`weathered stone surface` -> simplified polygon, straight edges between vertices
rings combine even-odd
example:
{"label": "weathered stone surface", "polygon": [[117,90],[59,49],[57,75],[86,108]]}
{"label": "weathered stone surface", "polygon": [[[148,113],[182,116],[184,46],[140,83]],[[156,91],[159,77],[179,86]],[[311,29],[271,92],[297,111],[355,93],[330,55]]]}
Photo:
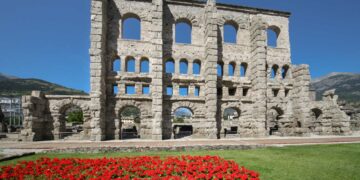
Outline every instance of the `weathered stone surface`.
{"label": "weathered stone surface", "polygon": [[[120,139],[123,130],[121,112],[126,107],[133,106],[140,110],[141,124],[136,126],[142,139],[167,139],[174,138],[174,124],[172,118],[176,109],[182,107],[190,108],[194,115],[186,124],[192,127],[192,138],[213,138],[258,137],[273,135],[286,136],[329,135],[333,134],[340,135],[351,133],[350,119],[339,107],[336,102],[337,98],[333,91],[326,92],[322,101],[314,101],[310,87],[310,74],[308,65],[291,65],[289,30],[289,13],[219,4],[215,0],[199,1],[161,0],[92,0],[91,15],[90,82],[91,91],[89,97],[59,96],[44,96],[39,91],[23,98],[25,120],[24,124],[25,128],[21,133],[24,140],[33,140],[56,139],[56,134],[60,132],[63,125],[62,110],[70,104],[81,107],[86,116],[85,129],[81,135],[82,139],[86,139],[98,141],[108,139]],[[140,40],[122,39],[123,20],[129,17],[138,17],[141,23]],[[180,21],[190,22],[192,29],[191,45],[175,43],[175,24]],[[226,43],[223,39],[225,23],[233,24],[237,30],[236,43]],[[276,48],[267,45],[267,29],[274,30],[278,36]],[[224,111],[229,108],[235,109],[240,115],[230,121],[224,121]],[[174,59],[175,73],[171,75],[165,73],[165,60]],[[150,61],[150,73],[140,73],[141,60],[146,59]],[[135,59],[135,72],[125,72],[126,62],[130,58]],[[181,59],[186,59],[188,63],[188,74],[181,74],[179,68]],[[136,95],[126,95],[126,85],[135,85]],[[121,59],[121,69],[113,73],[113,63],[115,59]],[[190,94],[185,97],[179,95],[180,86],[187,86]],[[193,68],[195,62],[201,62],[201,71],[199,75],[194,75]],[[217,71],[218,63],[223,65],[223,76],[218,78]],[[165,92],[168,86],[173,86],[173,96],[167,96]],[[146,95],[141,92],[143,86],[150,87],[150,94]],[[235,65],[234,76],[229,75],[229,65]],[[240,71],[241,66],[247,67],[245,75],[241,76]],[[195,87],[200,88],[199,96],[195,96]],[[118,87],[118,94],[113,94],[113,87]]]}

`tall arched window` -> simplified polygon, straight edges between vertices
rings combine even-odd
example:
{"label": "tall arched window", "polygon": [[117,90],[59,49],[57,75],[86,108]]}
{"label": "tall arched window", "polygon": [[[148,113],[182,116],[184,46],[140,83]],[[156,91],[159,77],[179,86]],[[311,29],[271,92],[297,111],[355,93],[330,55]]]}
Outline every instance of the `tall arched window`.
{"label": "tall arched window", "polygon": [[195,60],[193,64],[193,75],[200,75],[201,71],[201,62],[199,60]]}
{"label": "tall arched window", "polygon": [[168,74],[173,74],[175,71],[175,64],[173,59],[168,59],[165,64],[165,72]]}
{"label": "tall arched window", "polygon": [[228,67],[228,75],[230,76],[234,76],[235,69],[236,65],[234,62],[231,62]]}
{"label": "tall arched window", "polygon": [[149,60],[145,58],[144,57],[141,61],[140,66],[140,72],[143,73],[149,73]]}
{"label": "tall arched window", "polygon": [[273,48],[277,47],[278,43],[278,41],[277,43],[278,37],[280,33],[280,29],[278,27],[274,26],[270,26],[267,30],[267,45],[270,47],[275,47]]}
{"label": "tall arched window", "polygon": [[180,62],[180,68],[179,66],[180,70],[180,74],[187,74],[188,72],[188,63],[186,59],[181,59]]}
{"label": "tall arched window", "polygon": [[191,44],[192,42],[192,25],[190,21],[185,19],[181,19],[180,21],[179,19],[175,25],[175,41],[176,43]]}
{"label": "tall arched window", "polygon": [[135,15],[131,14],[129,15],[125,15],[125,18],[123,19],[122,26],[122,38],[125,39],[140,40],[141,38],[141,22],[139,17]]}
{"label": "tall arched window", "polygon": [[245,77],[246,75],[248,66],[247,63],[242,63],[240,67],[240,75],[241,77]]}
{"label": "tall arched window", "polygon": [[289,67],[288,65],[284,65],[282,68],[282,78],[285,79],[286,78],[288,73]]}
{"label": "tall arched window", "polygon": [[221,62],[220,61],[217,65],[217,75],[218,77],[222,77],[223,75],[223,65],[225,65]]}
{"label": "tall arched window", "polygon": [[120,58],[116,58],[113,62],[112,67],[112,71],[116,72],[121,71],[121,62]]}
{"label": "tall arched window", "polygon": [[224,42],[227,43],[237,43],[237,35],[238,27],[236,23],[234,22],[226,22],[224,25],[224,33],[223,38],[224,36]]}
{"label": "tall arched window", "polygon": [[129,57],[126,61],[126,72],[135,72],[135,59],[133,57]]}
{"label": "tall arched window", "polygon": [[271,72],[271,76],[272,80],[274,78],[276,78],[279,67],[277,65],[273,65],[272,68]]}

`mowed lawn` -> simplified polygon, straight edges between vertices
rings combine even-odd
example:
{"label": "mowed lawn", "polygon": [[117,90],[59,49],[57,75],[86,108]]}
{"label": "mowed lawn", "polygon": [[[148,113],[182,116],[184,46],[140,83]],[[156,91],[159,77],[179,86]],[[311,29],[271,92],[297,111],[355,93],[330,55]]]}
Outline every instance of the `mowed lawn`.
{"label": "mowed lawn", "polygon": [[83,154],[39,154],[1,163],[0,166],[13,164],[20,160],[34,160],[44,156],[52,158],[67,158],[71,157],[86,158],[118,157],[123,156],[153,155],[162,157],[167,156],[190,155],[217,155],[227,159],[236,161],[238,164],[261,173],[261,179],[267,179],[306,180],[331,180],[353,180],[360,179],[360,144],[340,144],[338,145],[323,145],[299,146],[257,149],[253,150],[235,150],[213,151],[196,151],[174,152],[153,152],[131,153],[115,153]]}

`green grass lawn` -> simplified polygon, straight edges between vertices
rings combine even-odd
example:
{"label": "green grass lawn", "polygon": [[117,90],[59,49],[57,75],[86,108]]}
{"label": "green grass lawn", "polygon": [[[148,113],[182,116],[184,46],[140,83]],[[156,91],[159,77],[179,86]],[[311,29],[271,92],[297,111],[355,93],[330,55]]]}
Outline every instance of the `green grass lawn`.
{"label": "green grass lawn", "polygon": [[0,166],[5,165],[13,164],[20,160],[34,160],[44,156],[52,158],[56,157],[61,158],[75,157],[84,158],[116,157],[123,156],[153,155],[160,156],[173,156],[186,154],[193,155],[217,155],[230,160],[234,160],[239,164],[256,171],[260,173],[262,179],[311,180],[321,180],[332,180],[336,179],[343,180],[351,180],[360,179],[360,144],[343,144],[339,145],[325,145],[303,146],[298,146],[279,148],[270,148],[251,150],[239,150],[217,151],[197,151],[175,152],[155,152],[133,153],[117,153],[95,154],[39,154],[1,163]]}

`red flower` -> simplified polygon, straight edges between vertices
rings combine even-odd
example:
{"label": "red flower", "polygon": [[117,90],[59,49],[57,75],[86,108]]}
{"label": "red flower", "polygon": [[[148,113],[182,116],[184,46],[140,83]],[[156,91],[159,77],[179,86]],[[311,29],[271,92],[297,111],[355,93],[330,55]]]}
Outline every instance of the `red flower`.
{"label": "red flower", "polygon": [[82,159],[75,158],[63,159],[56,159],[42,158],[36,161],[20,162],[16,165],[10,166],[5,166],[0,168],[0,179],[67,179],[74,180],[91,179],[95,180],[100,179],[117,179],[122,180],[135,179],[175,180],[188,179],[190,180],[195,179],[225,179],[254,180],[259,180],[259,173],[249,170],[244,167],[240,167],[233,161],[228,161],[216,156],[192,156],[170,157],[163,159],[159,157],[142,156],[129,158],[127,157],[122,158]]}

